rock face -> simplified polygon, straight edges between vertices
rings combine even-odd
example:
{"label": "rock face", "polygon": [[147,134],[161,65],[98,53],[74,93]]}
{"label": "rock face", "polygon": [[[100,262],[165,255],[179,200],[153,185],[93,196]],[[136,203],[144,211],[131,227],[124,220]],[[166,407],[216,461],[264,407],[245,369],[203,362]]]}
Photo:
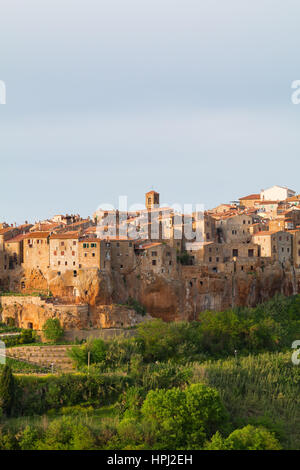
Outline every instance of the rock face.
{"label": "rock face", "polygon": [[72,270],[60,276],[53,272],[49,272],[46,278],[40,270],[19,273],[19,277],[11,280],[10,290],[16,290],[21,286],[23,292],[28,293],[37,291],[52,292],[54,301],[50,302],[36,297],[1,297],[2,309],[2,320],[12,317],[16,319],[16,324],[25,327],[32,325],[34,329],[40,329],[47,318],[58,317],[65,329],[128,327],[146,319],[125,305],[130,297],[139,302],[152,317],[159,317],[167,321],[186,320],[196,320],[200,311],[207,310],[222,310],[237,306],[253,306],[269,299],[277,293],[291,295],[300,292],[300,274],[290,266],[283,267],[279,265],[266,266],[264,270],[258,269],[253,273],[240,272],[236,274],[209,274],[195,266],[180,266],[172,278],[162,274],[156,276],[153,272],[135,271],[125,275],[117,272],[108,273],[93,269],[79,270],[75,279]]}
{"label": "rock face", "polygon": [[126,328],[135,326],[139,323],[151,318],[149,315],[142,316],[137,314],[134,310],[124,305],[108,305],[90,306],[87,304],[57,304],[45,301],[38,297],[28,296],[6,296],[0,297],[2,310],[1,317],[1,321],[7,322],[8,318],[13,318],[16,326],[24,328],[30,328],[41,331],[46,320],[50,318],[58,318],[64,330],[96,328]]}

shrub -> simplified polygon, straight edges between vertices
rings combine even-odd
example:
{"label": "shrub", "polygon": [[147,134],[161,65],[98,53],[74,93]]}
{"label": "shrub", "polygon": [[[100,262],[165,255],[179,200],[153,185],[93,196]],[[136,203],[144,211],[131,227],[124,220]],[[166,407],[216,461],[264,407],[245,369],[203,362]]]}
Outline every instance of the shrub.
{"label": "shrub", "polygon": [[200,447],[204,442],[206,437],[210,436],[227,423],[227,414],[217,391],[211,388],[201,384],[194,384],[181,391],[178,387],[167,390],[151,390],[148,394],[142,406],[142,413],[145,418],[155,422],[158,426],[158,441],[169,449],[186,448],[191,449]]}
{"label": "shrub", "polygon": [[68,417],[61,417],[63,418],[56,419],[48,426],[44,437],[36,442],[36,448],[39,450],[88,450],[93,448],[95,444],[95,438],[88,426],[80,422],[74,422],[74,420]]}
{"label": "shrub", "polygon": [[208,450],[281,450],[281,445],[275,437],[274,434],[262,427],[256,427],[249,425],[241,429],[238,429],[232,432],[225,440],[218,431],[212,438],[204,447]]}
{"label": "shrub", "polygon": [[107,345],[101,338],[97,339],[90,340],[86,343],[80,346],[81,347],[76,346],[72,348],[67,354],[75,363],[76,367],[80,368],[88,364],[88,356],[90,353],[90,364],[97,364],[102,363],[106,360],[106,355]]}
{"label": "shrub", "polygon": [[60,324],[60,322],[58,318],[50,318],[44,323],[43,328],[42,327],[46,339],[54,343],[60,339],[62,337],[63,333],[63,329]]}

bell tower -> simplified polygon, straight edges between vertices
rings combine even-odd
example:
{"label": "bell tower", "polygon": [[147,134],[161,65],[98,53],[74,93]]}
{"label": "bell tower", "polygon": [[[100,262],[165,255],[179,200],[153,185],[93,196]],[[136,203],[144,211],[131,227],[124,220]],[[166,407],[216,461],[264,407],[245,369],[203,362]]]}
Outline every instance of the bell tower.
{"label": "bell tower", "polygon": [[151,209],[159,207],[159,193],[156,192],[152,190],[152,191],[146,193],[145,198],[145,203],[147,210],[151,210]]}

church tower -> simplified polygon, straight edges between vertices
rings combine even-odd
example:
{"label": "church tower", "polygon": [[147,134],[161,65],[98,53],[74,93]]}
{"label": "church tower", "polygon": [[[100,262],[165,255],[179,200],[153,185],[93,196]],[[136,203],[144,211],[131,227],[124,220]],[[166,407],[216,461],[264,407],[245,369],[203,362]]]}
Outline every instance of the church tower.
{"label": "church tower", "polygon": [[151,209],[159,207],[159,193],[156,192],[152,190],[152,191],[146,193],[145,198],[145,203],[147,210],[151,210]]}

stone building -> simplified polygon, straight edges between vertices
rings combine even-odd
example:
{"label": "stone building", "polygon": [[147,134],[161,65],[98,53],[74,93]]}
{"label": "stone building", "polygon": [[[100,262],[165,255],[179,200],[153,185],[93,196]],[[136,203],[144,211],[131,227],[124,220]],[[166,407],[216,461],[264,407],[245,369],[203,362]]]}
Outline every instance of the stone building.
{"label": "stone building", "polygon": [[293,242],[292,240],[292,251],[293,263],[296,269],[300,269],[300,230],[292,230],[288,232],[292,235]]}
{"label": "stone building", "polygon": [[241,207],[250,208],[255,208],[255,203],[260,201],[260,194],[252,194],[244,197],[240,198],[239,199],[240,205]]}
{"label": "stone building", "polygon": [[102,270],[110,270],[111,266],[111,243],[107,240],[101,240],[97,238],[86,238],[79,240],[78,250],[79,268],[80,269],[96,268]]}
{"label": "stone building", "polygon": [[4,249],[5,269],[14,269],[21,265],[24,261],[24,239],[26,236],[26,234],[20,234],[15,237],[4,242]]}
{"label": "stone building", "polygon": [[135,248],[137,256],[137,263],[141,270],[148,271],[152,271],[157,274],[171,275],[175,273],[177,269],[177,258],[176,249],[172,248],[168,244],[161,242],[135,242]]}
{"label": "stone building", "polygon": [[251,240],[250,226],[257,220],[254,216],[245,214],[238,214],[231,216],[225,217],[221,217],[220,220],[217,220],[216,223],[217,232],[219,241],[227,243],[236,242],[246,242]]}
{"label": "stone building", "polygon": [[276,185],[269,188],[261,191],[260,195],[260,199],[263,201],[282,201],[288,199],[286,198],[291,198],[296,195],[295,191],[292,190],[286,187],[278,186]]}
{"label": "stone building", "polygon": [[186,250],[191,260],[193,265],[200,266],[207,266],[208,271],[215,272],[219,272],[221,269],[221,264],[223,264],[223,246],[225,245],[213,242],[205,241],[203,242],[194,242],[186,244]]}
{"label": "stone building", "polygon": [[147,210],[151,210],[151,209],[159,207],[160,201],[160,197],[159,193],[156,192],[152,190],[152,191],[147,192],[145,196],[145,205]]}
{"label": "stone building", "polygon": [[122,273],[127,273],[133,270],[135,266],[134,240],[126,238],[118,237],[111,237],[106,240],[106,245],[107,249],[110,249],[111,263],[111,269],[120,271]]}
{"label": "stone building", "polygon": [[197,241],[211,242],[216,240],[217,233],[216,228],[216,220],[212,216],[205,212],[194,212],[193,215],[193,220],[192,224],[193,230],[197,233],[198,237],[201,233],[202,239]]}
{"label": "stone building", "polygon": [[43,272],[47,271],[50,267],[49,246],[49,242],[50,232],[31,232],[25,235],[23,242],[23,246],[24,266],[27,269],[39,269]]}
{"label": "stone building", "polygon": [[268,231],[270,232],[261,232],[254,235],[252,239],[254,243],[260,245],[260,257],[266,257],[271,258],[272,262],[278,261],[282,263],[289,261],[290,263],[292,260],[292,234],[287,232],[281,231],[275,232]]}
{"label": "stone building", "polygon": [[70,232],[52,234],[50,237],[50,269],[58,272],[59,274],[68,270],[75,270],[79,268],[79,252],[78,248],[79,242],[79,231],[72,231]]}

